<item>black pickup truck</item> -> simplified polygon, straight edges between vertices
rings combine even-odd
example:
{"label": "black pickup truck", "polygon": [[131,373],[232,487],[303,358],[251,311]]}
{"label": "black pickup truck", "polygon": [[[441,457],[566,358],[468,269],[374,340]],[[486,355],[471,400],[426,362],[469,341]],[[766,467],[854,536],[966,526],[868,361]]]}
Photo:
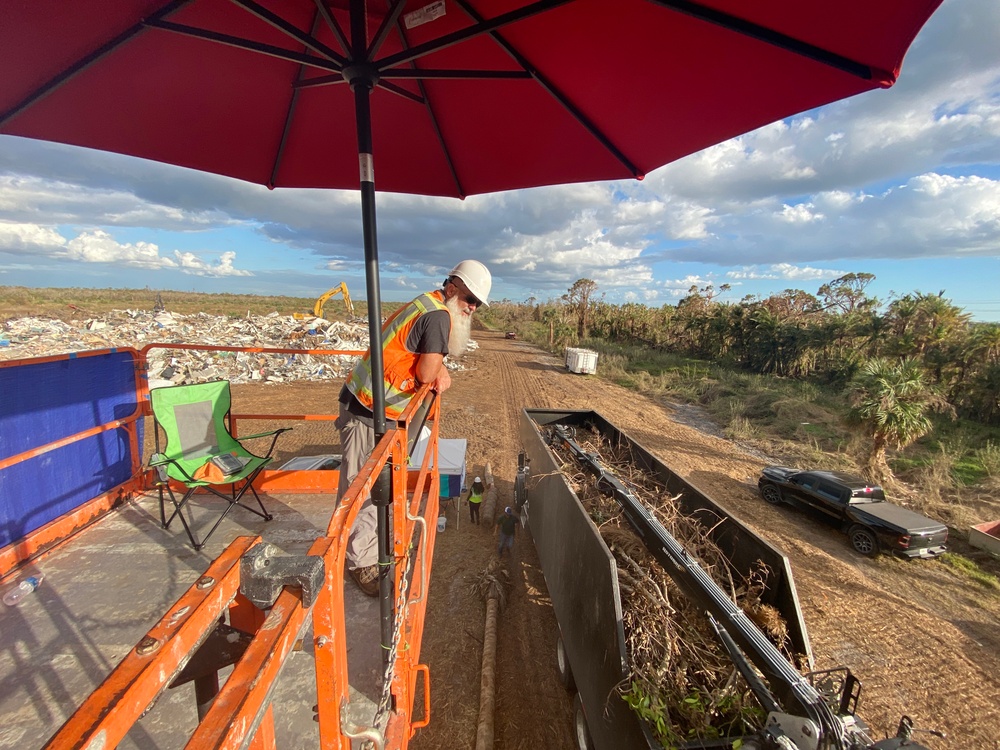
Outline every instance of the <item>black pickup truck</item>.
{"label": "black pickup truck", "polygon": [[788,503],[808,506],[846,532],[854,549],[863,555],[872,556],[885,552],[907,557],[933,558],[946,551],[947,527],[939,522],[886,501],[882,488],[866,482],[863,478],[837,471],[804,471],[778,466],[764,468],[757,485],[765,502],[773,504]]}

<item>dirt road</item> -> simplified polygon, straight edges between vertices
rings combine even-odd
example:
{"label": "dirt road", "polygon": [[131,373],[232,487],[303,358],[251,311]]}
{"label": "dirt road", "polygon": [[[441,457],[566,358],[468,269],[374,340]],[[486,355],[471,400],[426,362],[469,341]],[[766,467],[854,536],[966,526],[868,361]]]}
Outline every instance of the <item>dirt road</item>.
{"label": "dirt road", "polygon": [[[851,551],[842,535],[817,525],[794,510],[767,506],[757,496],[755,480],[764,462],[730,442],[676,421],[671,408],[590,376],[572,375],[553,357],[519,341],[505,340],[501,334],[476,332],[480,348],[465,357],[469,370],[455,373],[453,387],[443,398],[442,436],[468,439],[468,471],[475,476],[490,462],[498,483],[501,508],[511,500],[519,444],[518,421],[521,408],[595,409],[789,555],[818,669],[847,665],[863,682],[860,713],[873,728],[876,740],[894,732],[901,713],[911,715],[916,725],[946,731],[947,741],[920,734],[919,740],[932,748],[952,750],[1000,750],[1000,596],[953,574],[938,561],[864,560]],[[470,525],[467,513],[456,523],[455,509],[450,510],[447,530],[438,536],[422,657],[431,669],[431,722],[411,743],[416,750],[475,746],[485,606],[471,589],[493,551],[496,539],[486,527]],[[497,750],[571,749],[571,699],[560,683],[555,666],[556,625],[531,539],[520,535],[510,563],[512,585],[509,606],[501,613],[498,660]],[[305,390],[291,383],[277,388],[247,386],[269,396],[303,401]]]}

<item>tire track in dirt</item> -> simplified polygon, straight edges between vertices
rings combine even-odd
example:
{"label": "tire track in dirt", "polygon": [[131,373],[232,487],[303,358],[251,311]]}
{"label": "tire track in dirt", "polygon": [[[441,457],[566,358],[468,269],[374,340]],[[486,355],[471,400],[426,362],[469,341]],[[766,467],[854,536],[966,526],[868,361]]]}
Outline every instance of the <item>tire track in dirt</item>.
{"label": "tire track in dirt", "polygon": [[[471,592],[471,586],[494,553],[496,538],[493,527],[469,525],[467,512],[456,530],[454,511],[449,511],[448,529],[438,536],[422,657],[431,669],[431,725],[417,733],[410,745],[417,750],[474,746],[478,713],[484,606]],[[556,623],[531,538],[521,533],[507,562],[511,583],[508,601],[499,618],[496,680],[495,750],[524,750],[539,747],[561,750],[572,750],[571,699],[559,680],[555,665]],[[467,370],[453,372],[451,389],[442,396],[442,435],[466,438],[469,480],[490,462],[497,484],[499,509],[511,503],[519,442],[518,431],[520,408],[529,404],[526,396],[545,388],[540,372],[525,366],[524,344],[513,347],[499,335],[475,332],[480,346],[466,357]]]}
{"label": "tire track in dirt", "polygon": [[[496,747],[515,750],[543,747],[559,750],[572,748],[571,721],[572,704],[555,668],[556,622],[536,552],[528,534],[520,533],[508,566],[511,576],[510,602],[501,615],[498,637],[496,728]],[[481,346],[484,361],[480,366],[497,374],[498,387],[480,397],[495,402],[496,428],[494,449],[498,454],[494,462],[499,491],[498,510],[513,500],[512,488],[521,444],[519,434],[521,409],[527,406],[546,406],[544,369],[529,359],[538,350],[498,338],[487,338]],[[537,396],[541,401],[525,401]]]}

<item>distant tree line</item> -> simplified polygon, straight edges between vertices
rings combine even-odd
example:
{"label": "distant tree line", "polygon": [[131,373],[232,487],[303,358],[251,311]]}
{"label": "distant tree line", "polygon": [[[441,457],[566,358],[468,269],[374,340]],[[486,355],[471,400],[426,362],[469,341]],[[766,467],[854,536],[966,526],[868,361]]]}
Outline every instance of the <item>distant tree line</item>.
{"label": "distant tree line", "polygon": [[1000,425],[1000,323],[971,323],[970,315],[940,294],[916,292],[896,297],[886,304],[866,293],[875,275],[853,272],[821,286],[815,295],[794,288],[765,298],[750,295],[735,303],[717,299],[730,285],[694,287],[676,304],[654,308],[638,303],[612,304],[597,296],[597,283],[579,278],[559,300],[494,303],[486,315],[494,325],[508,329],[525,325],[542,326],[550,349],[577,345],[585,339],[640,346],[709,361],[728,368],[787,378],[818,380],[845,394],[848,421],[870,439],[866,473],[877,481],[890,477],[885,450],[903,448],[931,430],[930,411],[959,415],[986,425]]}
{"label": "distant tree line", "polygon": [[916,292],[899,296],[884,304],[866,292],[875,275],[852,272],[820,287],[815,295],[794,288],[765,298],[750,295],[735,303],[717,299],[730,286],[693,286],[677,304],[651,307],[638,303],[612,304],[597,296],[597,284],[590,279],[578,279],[562,298],[545,302],[530,299],[524,303],[501,302],[492,313],[499,320],[531,319],[548,327],[550,346],[575,345],[587,337],[644,345],[755,373],[792,378],[816,378],[843,389],[856,382],[872,359],[899,366],[912,360],[907,370],[959,415],[991,425],[1000,425],[1000,324],[970,322],[970,316],[943,295]]}

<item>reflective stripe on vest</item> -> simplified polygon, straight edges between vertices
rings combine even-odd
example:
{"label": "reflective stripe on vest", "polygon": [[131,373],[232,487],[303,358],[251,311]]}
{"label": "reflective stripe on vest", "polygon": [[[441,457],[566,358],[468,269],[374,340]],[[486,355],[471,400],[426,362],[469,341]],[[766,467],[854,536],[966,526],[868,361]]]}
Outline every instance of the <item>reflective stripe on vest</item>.
{"label": "reflective stripe on vest", "polygon": [[[406,340],[414,324],[419,316],[434,310],[447,310],[442,291],[437,291],[421,295],[395,312],[384,325],[382,331],[383,362],[385,377],[385,415],[387,419],[398,419],[419,387],[416,375],[416,365],[420,355],[406,349]],[[373,411],[372,371],[369,350],[353,369],[346,383],[348,390],[367,408]]]}

